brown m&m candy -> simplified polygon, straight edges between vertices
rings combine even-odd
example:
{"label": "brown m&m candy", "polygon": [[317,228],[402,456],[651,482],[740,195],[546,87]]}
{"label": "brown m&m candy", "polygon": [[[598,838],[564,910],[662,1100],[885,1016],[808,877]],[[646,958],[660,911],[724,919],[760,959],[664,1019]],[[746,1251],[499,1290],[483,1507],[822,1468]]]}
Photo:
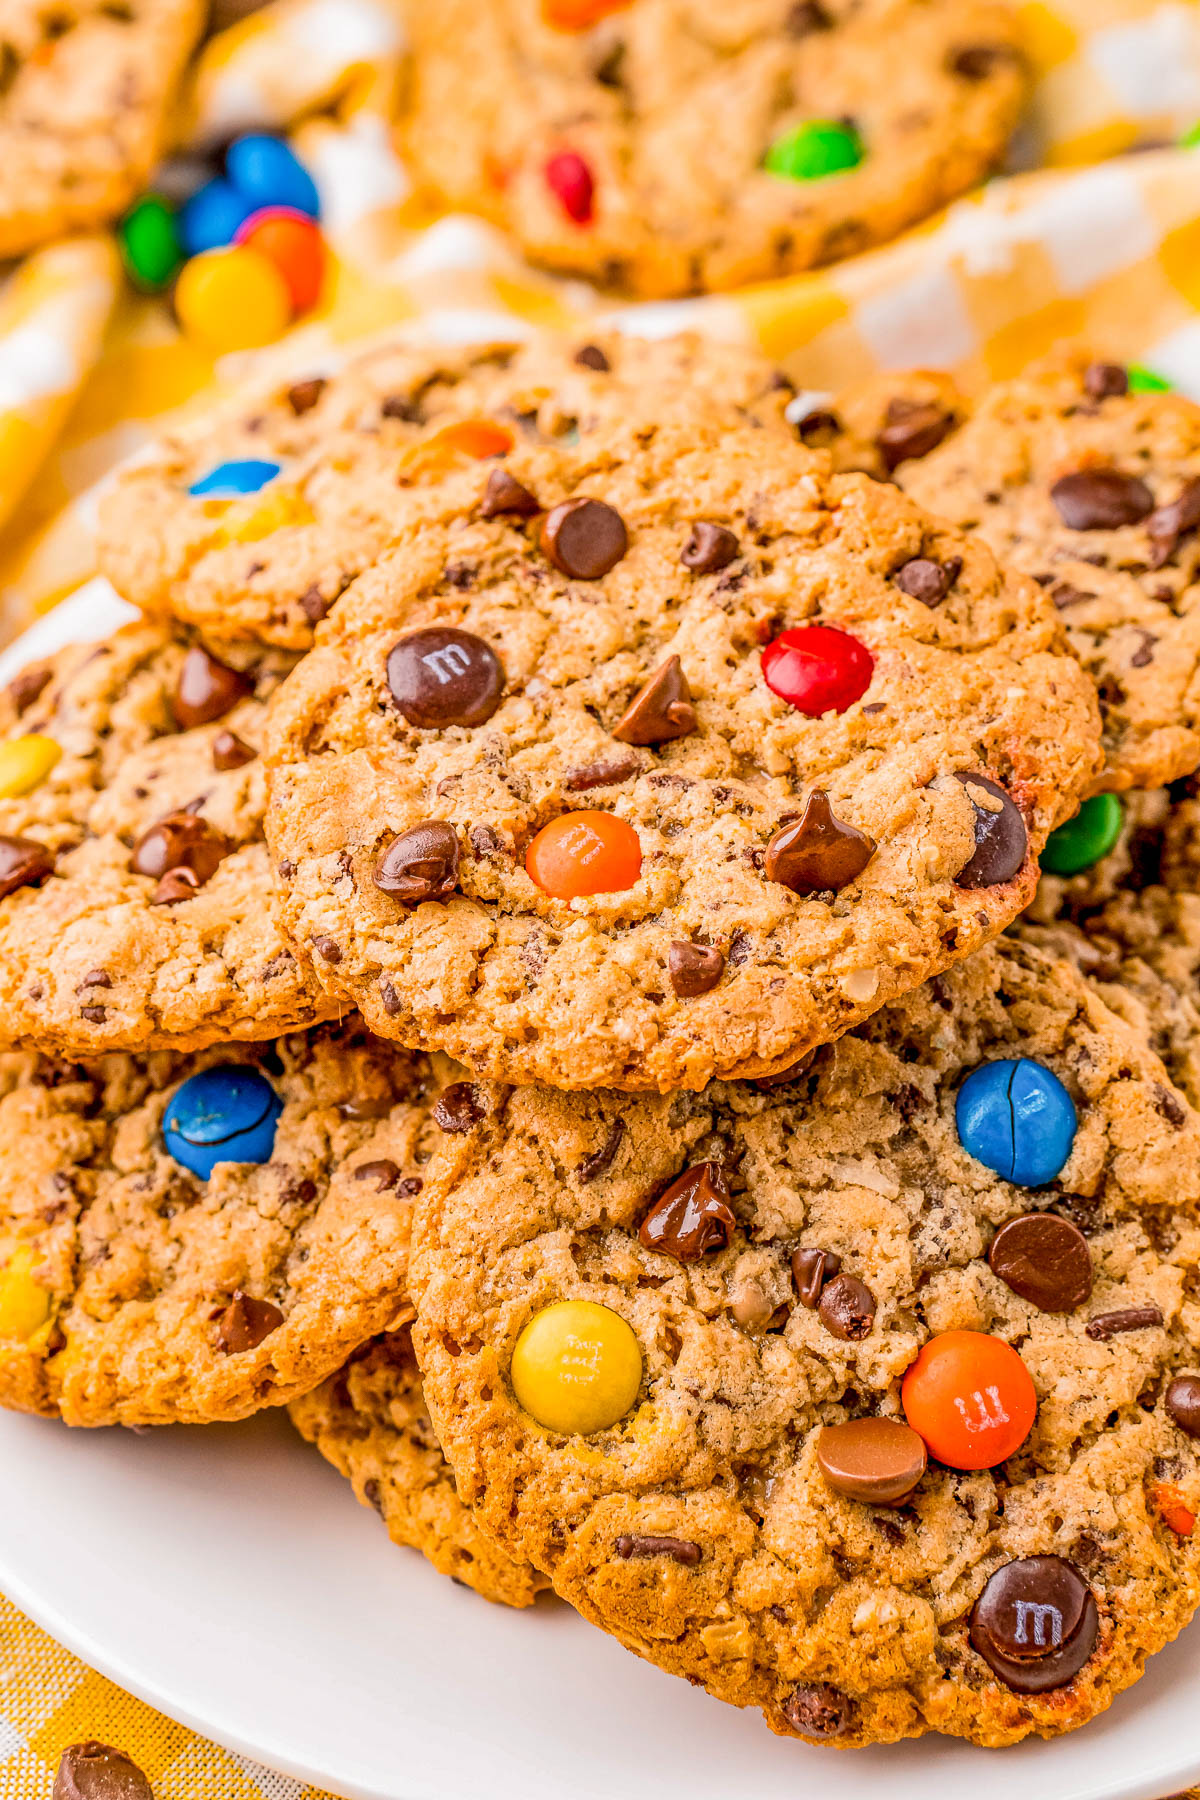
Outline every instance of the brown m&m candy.
{"label": "brown m&m candy", "polygon": [[965,786],[975,812],[974,834],[976,847],[972,856],[954,878],[959,888],[972,889],[1000,885],[1014,878],[1023,867],[1028,851],[1028,834],[1021,813],[1011,798],[999,784],[975,772],[958,772],[955,777]]}
{"label": "brown m&m candy", "polygon": [[688,1169],[670,1185],[643,1220],[638,1239],[645,1248],[670,1255],[683,1263],[697,1262],[708,1252],[726,1247],[736,1224],[724,1171],[718,1163],[706,1162]]}
{"label": "brown m&m candy", "polygon": [[684,737],[696,729],[697,717],[686,675],[676,654],[658,667],[641,688],[611,733],[615,739],[638,746],[648,746]]}
{"label": "brown m&m candy", "polygon": [[1076,531],[1111,530],[1142,522],[1154,509],[1154,498],[1150,489],[1140,478],[1112,468],[1093,468],[1070,473],[1060,478],[1051,489],[1051,498],[1062,521],[1068,528]]}
{"label": "brown m&m candy", "polygon": [[547,517],[541,532],[542,549],[551,562],[564,574],[574,579],[595,580],[609,572],[625,556],[628,546],[627,530],[619,513],[606,503],[584,497],[577,497],[555,506]]}
{"label": "brown m&m candy", "polygon": [[0,899],[22,887],[37,885],[49,875],[55,865],[49,849],[35,840],[21,837],[0,836]]}
{"label": "brown m&m candy", "polygon": [[1090,1248],[1081,1231],[1072,1223],[1051,1213],[1031,1213],[1009,1221],[995,1234],[987,1256],[991,1269],[1011,1290],[1045,1312],[1070,1312],[1084,1303],[1092,1293],[1093,1275]]}
{"label": "brown m&m candy", "polygon": [[817,789],[810,796],[800,820],[777,831],[766,847],[764,870],[768,878],[783,885],[803,897],[826,891],[838,892],[861,874],[876,851],[875,839],[835,816],[826,793]]}
{"label": "brown m&m candy", "polygon": [[387,658],[387,683],[394,703],[408,723],[422,729],[442,729],[452,726],[477,726],[492,716],[501,702],[505,681],[503,666],[489,644],[473,633],[449,627],[429,627],[406,635],[393,646]]}
{"label": "brown m&m candy", "polygon": [[828,1484],[837,1492],[870,1505],[897,1506],[907,1501],[925,1472],[927,1457],[924,1442],[915,1430],[897,1418],[869,1417],[824,1427],[817,1438],[816,1459]]}
{"label": "brown m&m candy", "polygon": [[93,1740],[69,1746],[62,1752],[53,1787],[52,1800],[154,1800],[153,1791],[145,1775],[123,1751]]}
{"label": "brown m&m candy", "polygon": [[459,868],[459,847],[456,832],[445,821],[428,821],[411,828],[394,838],[377,860],[374,871],[374,883],[383,891],[410,905],[445,899],[455,890]]}
{"label": "brown m&m candy", "polygon": [[1200,1437],[1200,1374],[1182,1374],[1174,1378],[1169,1385],[1165,1397],[1166,1410],[1176,1425],[1191,1437]]}
{"label": "brown m&m candy", "polygon": [[170,704],[179,729],[189,729],[210,723],[223,716],[240,700],[253,692],[254,683],[251,679],[220,661],[198,645],[187,651]]}
{"label": "brown m&m candy", "polygon": [[969,1630],[972,1645],[996,1675],[1017,1693],[1038,1694],[1067,1685],[1092,1655],[1098,1633],[1098,1613],[1093,1592],[1073,1564],[1055,1554],[1021,1559],[1005,1564],[990,1577],[971,1614]]}

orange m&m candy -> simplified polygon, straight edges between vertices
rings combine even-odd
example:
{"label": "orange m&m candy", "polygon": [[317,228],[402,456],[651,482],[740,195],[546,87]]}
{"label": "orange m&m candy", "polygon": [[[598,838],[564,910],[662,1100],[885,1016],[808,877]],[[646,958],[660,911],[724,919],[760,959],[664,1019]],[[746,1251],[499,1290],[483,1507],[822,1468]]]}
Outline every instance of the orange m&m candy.
{"label": "orange m&m candy", "polygon": [[514,440],[512,432],[489,418],[461,420],[448,425],[411,447],[401,459],[402,467],[410,474],[433,477],[449,472],[463,459],[480,460],[504,455],[513,448]]}
{"label": "orange m&m candy", "polygon": [[581,811],[560,816],[542,829],[529,844],[525,865],[532,880],[549,896],[566,900],[628,889],[638,880],[641,870],[641,847],[636,831],[624,820],[602,811]]}
{"label": "orange m&m candy", "polygon": [[1037,1412],[1036,1394],[1030,1373],[1017,1351],[999,1337],[974,1331],[952,1330],[934,1337],[924,1346],[902,1380],[902,1402],[908,1423],[923,1438],[931,1454],[952,1469],[975,1470],[994,1467],[1016,1452],[1030,1432]]}
{"label": "orange m&m candy", "polygon": [[324,275],[326,258],[321,232],[313,220],[290,207],[261,208],[249,216],[235,233],[234,244],[249,246],[268,258],[280,272],[289,290],[293,308],[298,312],[306,312],[317,304]]}
{"label": "orange m&m candy", "polygon": [[583,31],[589,29],[609,14],[623,10],[631,4],[631,0],[542,0],[542,13],[545,23],[557,29],[568,31]]}

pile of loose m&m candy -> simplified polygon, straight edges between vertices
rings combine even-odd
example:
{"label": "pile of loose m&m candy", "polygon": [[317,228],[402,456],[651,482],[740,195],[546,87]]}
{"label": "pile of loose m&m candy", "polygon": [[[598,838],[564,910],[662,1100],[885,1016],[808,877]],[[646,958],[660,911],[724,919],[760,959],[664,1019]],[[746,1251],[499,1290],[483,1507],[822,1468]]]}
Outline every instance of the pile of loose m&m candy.
{"label": "pile of loose m&m candy", "polygon": [[295,317],[312,309],[319,299],[326,267],[326,249],[319,225],[320,207],[316,183],[288,145],[276,136],[258,133],[237,137],[225,153],[223,171],[212,176],[176,211],[163,196],[151,192],[137,201],[121,223],[119,237],[125,264],[133,282],[146,292],[161,292],[174,283],[175,312],[186,335],[214,354],[263,346],[279,337]]}

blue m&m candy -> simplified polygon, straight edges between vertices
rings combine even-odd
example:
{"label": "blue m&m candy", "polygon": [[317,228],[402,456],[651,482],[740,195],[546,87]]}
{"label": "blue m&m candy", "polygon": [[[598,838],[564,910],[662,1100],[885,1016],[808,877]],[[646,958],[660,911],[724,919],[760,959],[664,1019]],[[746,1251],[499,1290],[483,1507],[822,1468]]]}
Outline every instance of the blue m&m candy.
{"label": "blue m&m candy", "polygon": [[1055,1179],[1070,1155],[1077,1126],[1076,1109],[1063,1083],[1050,1069],[1029,1058],[986,1063],[975,1069],[960,1086],[956,1101],[956,1125],[963,1149],[1003,1178],[1020,1186],[1039,1187]]}
{"label": "blue m&m candy", "polygon": [[183,1082],[168,1105],[163,1124],[163,1140],[169,1155],[199,1178],[207,1181],[218,1163],[264,1163],[270,1159],[282,1102],[272,1085],[256,1068],[230,1063],[205,1069]]}
{"label": "blue m&m candy", "polygon": [[229,148],[226,158],[226,173],[237,192],[251,202],[254,208],[273,207],[290,207],[312,218],[319,217],[319,197],[312,178],[288,146],[278,138],[264,134],[248,134],[237,139]]}
{"label": "blue m&m candy", "polygon": [[238,229],[257,207],[258,202],[242,193],[227,179],[216,177],[197,190],[187,201],[178,216],[177,224],[182,245],[188,255],[193,256],[231,243]]}
{"label": "blue m&m candy", "polygon": [[221,463],[189,486],[190,496],[223,499],[237,498],[258,492],[280,473],[281,464],[265,459],[246,459]]}

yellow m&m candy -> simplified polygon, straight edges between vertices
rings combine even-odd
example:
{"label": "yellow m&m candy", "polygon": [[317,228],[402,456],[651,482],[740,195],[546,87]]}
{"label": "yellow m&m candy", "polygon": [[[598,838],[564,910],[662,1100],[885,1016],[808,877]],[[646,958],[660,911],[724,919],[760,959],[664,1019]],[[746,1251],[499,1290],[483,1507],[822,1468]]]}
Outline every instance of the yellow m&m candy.
{"label": "yellow m&m candy", "polygon": [[244,245],[206,251],[190,260],[179,274],[175,295],[176,312],[183,330],[215,354],[266,345],[282,335],[291,318],[291,298],[287,283],[275,264],[260,252]]}
{"label": "yellow m&m candy", "polygon": [[33,1256],[28,1248],[23,1247],[16,1250],[0,1272],[0,1338],[27,1344],[49,1323],[52,1310],[52,1294],[33,1279],[32,1270]]}
{"label": "yellow m&m candy", "polygon": [[630,1411],[636,1400],[642,1377],[642,1356],[636,1336],[624,1319],[609,1309],[593,1302],[565,1301],[550,1306],[535,1315],[522,1331],[512,1355],[511,1382],[518,1402],[541,1426],[564,1435],[587,1435],[613,1426]]}
{"label": "yellow m&m candy", "polygon": [[52,738],[38,734],[29,734],[0,744],[0,799],[16,798],[31,792],[42,782],[62,757],[62,749]]}

